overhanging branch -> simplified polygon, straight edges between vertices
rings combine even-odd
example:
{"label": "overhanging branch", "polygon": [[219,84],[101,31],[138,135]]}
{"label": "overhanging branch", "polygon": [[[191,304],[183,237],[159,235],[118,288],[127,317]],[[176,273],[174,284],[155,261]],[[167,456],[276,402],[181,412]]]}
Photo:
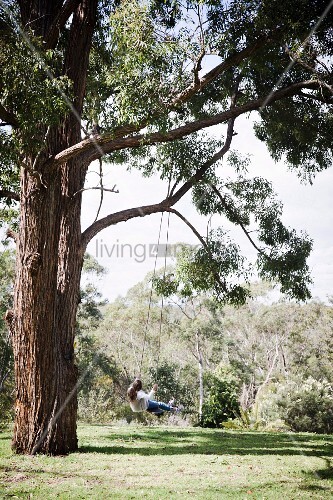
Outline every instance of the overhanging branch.
{"label": "overhanging branch", "polygon": [[[195,95],[200,92],[220,75],[232,67],[249,57],[266,42],[273,38],[267,37],[261,37],[251,45],[240,51],[229,56],[226,60],[219,64],[207,73],[200,79],[195,81],[182,91],[175,96],[171,98],[169,103],[166,107],[165,111],[172,111],[177,109],[181,105],[187,102]],[[112,139],[117,139],[138,132],[144,128],[155,118],[159,117],[162,113],[156,113],[143,120],[139,124],[133,125],[128,124],[117,128],[112,131]]]}
{"label": "overhanging branch", "polygon": [[170,207],[174,205],[197,183],[202,180],[205,174],[210,167],[224,156],[230,147],[233,135],[234,119],[233,117],[228,124],[227,137],[224,146],[213,157],[203,164],[193,176],[181,186],[181,188],[173,194],[172,193],[164,200],[159,203],[125,210],[107,216],[101,219],[96,221],[83,232],[82,237],[82,245],[84,252],[87,245],[92,238],[102,230],[110,226],[138,217],[142,217],[156,213],[167,211]]}
{"label": "overhanging branch", "polygon": [[184,222],[191,230],[195,235],[202,245],[207,251],[208,252],[210,252],[209,248],[206,241],[205,240],[196,229],[180,212],[175,209],[171,208],[170,207],[167,211],[174,214]]}
{"label": "overhanging branch", "polygon": [[[82,156],[89,162],[99,159],[103,154],[107,154],[119,150],[137,148],[143,145],[150,145],[161,143],[170,142],[184,137],[198,131],[227,121],[232,118],[236,118],[241,115],[252,111],[259,110],[264,103],[268,106],[281,99],[295,95],[302,89],[315,89],[319,87],[321,83],[312,80],[295,83],[271,93],[267,103],[267,96],[255,99],[243,105],[231,108],[223,112],[201,120],[190,122],[182,126],[167,132],[157,132],[149,134],[140,134],[114,139],[112,134],[107,134],[100,137],[88,138],[55,155],[50,161],[50,167],[54,167],[59,166],[70,159],[75,157]],[[96,143],[99,147],[97,150]]]}
{"label": "overhanging branch", "polygon": [[132,208],[111,214],[101,219],[96,221],[87,228],[82,234],[82,245],[83,249],[85,249],[90,240],[95,236],[102,230],[110,226],[115,225],[121,222],[125,222],[133,218],[139,217],[143,217],[149,215],[165,211],[169,208],[168,200],[166,199],[159,203],[155,204]]}

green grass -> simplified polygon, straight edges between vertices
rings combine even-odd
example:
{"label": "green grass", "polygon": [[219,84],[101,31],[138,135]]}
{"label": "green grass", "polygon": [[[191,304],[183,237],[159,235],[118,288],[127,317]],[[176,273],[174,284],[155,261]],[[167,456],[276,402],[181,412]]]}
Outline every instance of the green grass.
{"label": "green grass", "polygon": [[332,465],[333,437],[308,434],[242,432],[188,428],[79,425],[80,451],[65,457],[21,456],[12,454],[10,447],[10,432],[0,434],[0,498],[53,499],[120,499],[140,498],[157,499],[174,498],[219,499],[280,499],[333,498],[333,472]]}

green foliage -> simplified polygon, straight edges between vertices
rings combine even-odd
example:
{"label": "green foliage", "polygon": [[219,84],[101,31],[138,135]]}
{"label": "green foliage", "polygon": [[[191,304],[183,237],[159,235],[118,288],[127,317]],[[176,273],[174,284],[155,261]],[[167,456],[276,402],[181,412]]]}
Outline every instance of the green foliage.
{"label": "green foliage", "polygon": [[[147,176],[159,173],[161,179],[170,179],[179,183],[187,180],[191,178],[202,164],[204,159],[208,158],[214,154],[222,145],[222,141],[214,139],[203,132],[190,135],[180,140],[156,145],[154,155],[149,147],[144,147],[139,151],[132,153],[133,159],[130,164],[142,170],[144,175]],[[208,172],[206,175],[207,178],[211,177]]]}
{"label": "green foliage", "polygon": [[[17,164],[16,166],[15,148],[13,144],[13,138],[6,132],[0,129],[0,188],[12,192],[19,193],[19,170]],[[10,223],[12,227],[15,227],[15,222],[17,221],[18,211],[16,207],[17,203],[9,197],[0,198],[0,228]]]}
{"label": "green foliage", "polygon": [[259,255],[258,262],[259,273],[260,277],[266,280],[273,280],[281,285],[281,292],[299,300],[305,300],[310,298],[311,294],[308,285],[312,283],[307,262],[312,246],[312,242],[304,232],[301,236],[298,236],[294,230],[289,230],[280,227],[280,224],[274,225],[273,231],[279,232],[282,228],[283,235],[281,243],[270,251],[269,255]]}
{"label": "green foliage", "polygon": [[147,5],[139,1],[125,0],[111,17],[111,46],[113,57],[112,73],[110,73],[111,82],[115,92],[115,105],[120,122],[138,123],[149,116],[152,110],[160,112],[164,109],[166,103],[165,99],[171,94],[175,73],[181,74],[177,67],[180,55],[184,57],[175,37],[171,38],[153,22]]}
{"label": "green foliage", "polygon": [[280,390],[278,402],[281,417],[290,427],[293,431],[302,432],[312,432],[329,434],[333,433],[333,385],[326,380],[319,381],[312,378],[309,378],[303,381],[299,380],[290,382]]}
{"label": "green foliage", "polygon": [[239,415],[240,413],[239,400],[239,389],[238,384],[234,378],[221,373],[214,374],[208,373],[205,378],[205,387],[206,395],[202,410],[202,414],[200,424],[203,427],[209,427],[213,428],[220,427],[222,423]]}
{"label": "green foliage", "polygon": [[[287,4],[274,0],[263,2],[253,0],[229,1],[227,6],[222,2],[218,2],[208,9],[208,19],[210,23],[210,29],[214,32],[213,45],[223,58],[236,49],[240,49],[265,34],[271,32],[274,39],[268,44],[263,43],[255,57],[240,64],[246,82],[242,87],[243,98],[247,99],[255,96],[269,94],[283,74],[282,85],[287,85],[295,81],[304,81],[319,78],[328,83],[331,67],[332,41],[330,26],[332,25],[332,11],[327,12],[325,18],[320,18],[328,5],[323,1],[296,0]],[[270,108],[261,109],[260,120],[256,127],[257,136],[267,144],[273,157],[277,159],[285,157],[290,166],[297,169],[300,174],[312,178],[317,171],[330,167],[332,162],[332,117],[328,107],[321,102],[322,98],[330,102],[330,94],[324,83],[318,100],[309,101],[302,94],[279,102]],[[287,47],[295,52],[313,68],[314,72],[296,63],[286,74],[285,69],[289,67],[290,59],[283,47]],[[326,73],[319,62],[328,63],[328,70]],[[313,34],[313,28],[318,19],[322,19]],[[308,38],[310,31],[312,36]]]}
{"label": "green foliage", "polygon": [[[229,179],[223,183],[216,180],[214,184],[220,192],[219,197],[212,187],[212,183],[203,184],[194,188],[194,201],[200,212],[207,216],[216,213],[223,215],[231,222],[241,226],[248,234],[255,221],[258,229],[256,237],[258,243],[254,242],[259,250],[257,262],[258,271],[261,278],[276,283],[280,283],[282,292],[299,300],[305,300],[310,297],[309,285],[311,281],[307,262],[313,243],[304,231],[299,235],[292,229],[285,227],[282,221],[282,204],[278,201],[270,183],[266,180],[261,178],[247,179],[240,174],[235,180]],[[243,259],[236,257],[235,246],[228,246],[229,250],[233,249],[233,263],[237,266],[240,276],[242,267]],[[229,281],[233,281],[233,277],[223,267],[216,270]],[[225,260],[225,254],[221,253],[220,259]],[[242,303],[242,295],[237,303]],[[214,252],[214,245],[211,251]]]}
{"label": "green foliage", "polygon": [[[64,93],[70,101],[71,97],[71,83],[67,77],[58,73],[62,63],[62,54],[56,51],[45,50],[41,39],[35,37],[32,30],[28,29],[25,38],[18,32],[16,22],[17,9],[13,6],[12,19],[5,18],[7,29],[7,35],[0,40],[0,64],[1,68],[0,81],[1,103],[15,118],[15,127],[7,126],[0,130],[0,187],[19,194],[19,174],[25,158],[29,156],[36,156],[43,146],[47,128],[58,123],[68,114],[69,107],[63,96]],[[9,198],[0,199],[2,205],[1,212],[0,224],[17,222],[17,211],[15,202]]]}
{"label": "green foliage", "polygon": [[84,274],[85,273],[92,274],[97,276],[100,277],[106,274],[107,272],[106,268],[105,268],[98,263],[98,262],[93,256],[86,252],[84,255],[83,266],[82,270]]}
{"label": "green foliage", "polygon": [[248,277],[248,270],[244,267],[245,260],[241,254],[238,246],[229,240],[223,230],[220,228],[209,233],[204,246],[198,248],[194,248],[188,245],[183,245],[177,255],[177,263],[174,272],[163,275],[158,273],[153,279],[153,287],[160,295],[169,296],[175,294],[184,299],[203,293],[211,294],[219,303],[231,303],[235,305],[244,304],[249,293],[248,288],[237,283],[240,279],[244,282]]}
{"label": "green foliage", "polygon": [[[80,296],[80,302],[77,313],[78,325],[78,332],[79,334],[85,331],[91,331],[98,326],[99,322],[102,318],[101,309],[107,302],[105,299],[101,300],[102,296],[95,284],[87,282],[85,284],[81,283]],[[98,263],[96,259],[89,254],[85,252],[83,264],[83,281],[87,278],[101,277],[107,272],[105,268]]]}
{"label": "green foliage", "polygon": [[[96,337],[95,332],[103,317],[100,309],[106,304],[106,300],[101,300],[101,295],[96,286],[88,282],[86,285],[81,287],[81,301],[79,305],[77,317],[77,331],[75,345],[75,349],[80,381],[78,394],[79,412],[79,418],[89,421],[109,421],[112,417],[112,409],[115,404],[115,395],[118,387],[119,371],[114,359],[106,353],[102,340]],[[107,271],[90,255],[85,253],[83,268],[84,276],[94,277],[103,275]]]}
{"label": "green foliage", "polygon": [[178,365],[164,360],[158,366],[150,367],[148,371],[148,386],[158,382],[159,389],[156,398],[160,401],[167,402],[174,398],[175,402],[175,405],[181,404],[185,409],[186,414],[193,412],[195,394],[194,396],[195,387],[189,383],[188,374],[189,367],[182,368]]}
{"label": "green foliage", "polygon": [[[219,316],[219,327],[224,334],[229,361],[233,370],[242,381],[249,387],[254,384],[256,391],[265,379],[275,357],[275,362],[270,375],[270,381],[283,382],[287,373],[294,376],[332,379],[333,374],[332,365],[333,356],[332,331],[332,307],[324,304],[314,302],[303,305],[285,302],[279,302],[268,305],[262,302],[263,298],[259,297],[240,308],[224,307],[223,314]],[[270,300],[269,295],[266,300]]]}
{"label": "green foliage", "polygon": [[[290,167],[298,172],[299,176],[311,182],[317,172],[329,168],[332,164],[332,154],[331,139],[333,131],[333,123],[332,114],[328,112],[328,108],[320,103],[309,105],[300,96],[297,100],[288,99],[277,104],[268,114],[267,110],[261,114],[262,121],[256,125],[255,129],[257,137],[266,143],[274,159],[279,160],[285,158]],[[284,124],[288,122],[288,128]]]}
{"label": "green foliage", "polygon": [[[62,54],[56,51],[45,51],[42,40],[35,38],[31,30],[27,34],[36,50],[31,50],[31,46],[20,34],[15,32],[14,27],[10,37],[6,39],[6,43],[1,43],[1,49],[0,62],[2,69],[0,81],[0,87],[2,91],[2,102],[5,107],[11,110],[19,124],[20,132],[18,133],[13,130],[8,140],[12,155],[17,153],[24,148],[31,152],[37,153],[43,143],[46,127],[57,124],[68,112],[68,105],[61,94],[65,94],[70,100],[71,92],[71,84],[66,76],[56,76],[61,65]],[[3,140],[1,148],[5,150],[5,144]]]}
{"label": "green foliage", "polygon": [[14,256],[12,250],[5,250],[0,253],[0,423],[11,420],[13,416],[13,396],[14,388],[13,365],[13,355],[10,337],[4,318],[5,312],[12,306],[12,291],[14,272]]}

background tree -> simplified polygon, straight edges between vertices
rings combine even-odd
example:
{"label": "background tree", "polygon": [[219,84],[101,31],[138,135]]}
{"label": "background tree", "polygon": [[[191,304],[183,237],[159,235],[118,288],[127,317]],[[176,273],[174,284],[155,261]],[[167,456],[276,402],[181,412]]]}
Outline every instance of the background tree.
{"label": "background tree", "polygon": [[180,333],[181,312],[177,308],[165,302],[162,307],[160,298],[151,288],[152,273],[148,273],[145,279],[130,289],[125,297],[120,297],[107,307],[104,313],[104,318],[96,334],[100,338],[105,342],[105,352],[116,360],[117,365],[121,371],[122,395],[119,399],[115,413],[118,417],[124,416],[128,420],[133,419],[126,397],[126,391],[135,376],[140,376],[146,388],[150,385],[157,382],[159,386],[158,398],[167,401],[173,397],[184,405],[188,414],[192,412],[196,388],[193,379],[192,357],[188,355],[185,342]]}
{"label": "background tree", "polygon": [[[197,364],[198,370],[198,391],[199,395],[198,412],[198,419],[201,420],[204,397],[204,374],[206,367],[212,368],[213,360],[217,358],[221,353],[223,345],[223,339],[221,331],[217,325],[215,310],[216,310],[216,302],[212,297],[214,293],[214,286],[209,290],[203,274],[197,273],[198,269],[193,267],[193,260],[195,260],[195,250],[189,246],[177,245],[177,258],[175,266],[163,269],[152,277],[152,283],[154,290],[182,313],[179,326],[180,334]],[[202,288],[208,289],[205,293],[198,293],[194,290]],[[201,279],[203,284],[198,286]]]}
{"label": "background tree", "polygon": [[292,401],[297,399],[293,394],[295,387],[299,387],[301,392],[308,392],[302,389],[302,381],[312,378],[316,386],[332,379],[332,308],[320,302],[311,302],[304,305],[280,301],[276,303],[265,304],[260,297],[237,309],[225,307],[219,320],[223,333],[226,351],[225,362],[243,385],[241,403],[243,410],[250,412],[253,423],[260,425],[261,421],[274,420],[273,413],[280,413],[283,420],[285,415],[276,406],[277,396],[282,394],[284,385],[286,391],[290,392]]}
{"label": "background tree", "polygon": [[[16,275],[13,309],[6,314],[13,341],[16,385],[15,422],[13,444],[17,452],[62,454],[76,449],[77,377],[74,355],[75,326],[81,269],[87,243],[102,229],[129,219],[158,212],[169,211],[191,225],[173,206],[191,189],[199,212],[206,214],[219,213],[242,228],[259,251],[258,267],[261,276],[278,280],[284,292],[301,299],[307,298],[309,278],[306,262],[311,246],[308,238],[284,227],[281,221],[281,207],[275,199],[269,184],[263,179],[248,180],[233,156],[237,179],[230,181],[216,178],[215,167],[230,148],[237,116],[254,111],[261,111],[258,135],[268,142],[274,156],[285,153],[291,163],[312,172],[331,164],[331,125],[326,112],[332,101],[331,92],[303,65],[296,64],[280,78],[290,60],[285,46],[314,49],[321,62],[331,55],[331,14],[324,16],[325,2],[298,0],[287,5],[275,0],[263,3],[250,0],[223,2],[136,1],[60,0],[55,2],[11,0],[1,4],[1,99],[1,199],[8,204],[20,199],[20,222],[17,236]],[[106,156],[110,162],[129,161],[145,174],[158,173],[171,186],[168,195],[162,202],[124,210],[97,220],[82,233],[80,225],[81,198],[87,170],[92,161]],[[200,240],[203,246],[190,264],[202,279],[204,271],[208,279],[193,281],[192,286],[215,283],[216,295],[221,301],[244,302],[242,259],[236,245],[227,241],[222,229]],[[227,124],[226,136],[218,141],[200,132],[216,124]],[[220,58],[210,71],[202,71],[207,57],[213,54]],[[256,243],[250,236],[254,221],[258,229]],[[105,190],[101,176],[101,197]],[[289,133],[280,132],[287,124]]]}
{"label": "background tree", "polygon": [[121,376],[114,358],[108,355],[105,348],[105,339],[97,336],[96,332],[103,318],[103,314],[107,301],[102,298],[95,281],[106,273],[106,269],[101,266],[91,255],[86,253],[84,257],[80,294],[81,299],[78,309],[76,330],[75,352],[78,368],[79,381],[78,394],[78,416],[86,421],[107,421],[111,419],[116,396],[119,391]]}
{"label": "background tree", "polygon": [[12,251],[8,249],[0,252],[0,423],[8,420],[13,413],[13,396],[14,388],[13,365],[13,355],[11,343],[7,327],[4,320],[4,316],[6,311],[12,304],[14,269],[14,256]]}

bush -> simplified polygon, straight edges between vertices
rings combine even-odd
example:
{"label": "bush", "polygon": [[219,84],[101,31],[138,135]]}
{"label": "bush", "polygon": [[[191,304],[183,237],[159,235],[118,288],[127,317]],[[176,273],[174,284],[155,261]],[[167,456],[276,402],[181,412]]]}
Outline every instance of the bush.
{"label": "bush", "polygon": [[95,378],[94,383],[89,385],[89,390],[80,390],[78,396],[78,418],[83,421],[93,423],[93,422],[104,423],[110,422],[114,417],[114,411],[115,405],[114,401],[115,397],[114,384],[112,378],[104,375]]}
{"label": "bush", "polygon": [[[181,368],[174,363],[170,363],[165,360],[161,362],[157,368],[150,368],[148,374],[147,387],[151,386],[157,381],[159,388],[156,398],[160,401],[167,402],[174,397],[176,405],[180,404],[186,409],[182,415],[192,413],[194,410],[194,400],[197,389],[196,385],[196,373],[193,374],[188,366]],[[193,384],[194,379],[195,383]]]}
{"label": "bush", "polygon": [[280,412],[281,417],[293,431],[302,432],[328,433],[333,433],[333,386],[326,380],[318,381],[310,377],[305,382],[293,381],[286,385],[281,391],[277,402]]}
{"label": "bush", "polygon": [[13,355],[12,349],[8,333],[1,329],[0,330],[0,423],[5,423],[13,420],[14,416],[14,401],[15,387],[14,378]]}
{"label": "bush", "polygon": [[202,408],[202,414],[200,424],[203,427],[208,427],[213,428],[220,427],[222,423],[230,419],[240,416],[239,393],[238,383],[232,377],[221,374],[213,375],[215,374],[208,373],[205,377],[205,385],[206,399]]}

